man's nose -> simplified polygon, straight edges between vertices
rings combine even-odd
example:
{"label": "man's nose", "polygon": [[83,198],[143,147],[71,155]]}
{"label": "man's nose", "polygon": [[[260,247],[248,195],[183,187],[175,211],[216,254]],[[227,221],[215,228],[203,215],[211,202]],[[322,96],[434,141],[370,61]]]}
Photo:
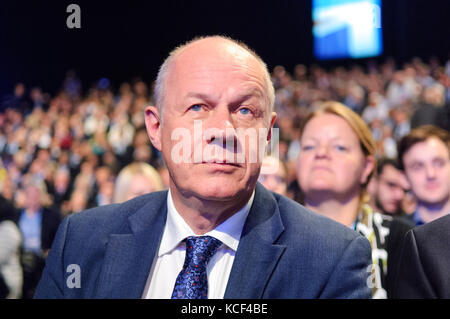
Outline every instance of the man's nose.
{"label": "man's nose", "polygon": [[212,113],[209,119],[207,119],[203,129],[207,129],[210,133],[210,141],[218,139],[224,142],[230,138],[235,139],[235,129],[231,113],[229,112],[228,108],[221,108],[217,107]]}
{"label": "man's nose", "polygon": [[432,179],[436,178],[436,169],[431,163],[430,165],[426,165],[425,170],[427,179]]}
{"label": "man's nose", "polygon": [[218,105],[212,112],[210,117],[208,120],[209,124],[219,129],[234,128],[233,122],[232,113],[228,108],[226,105]]}

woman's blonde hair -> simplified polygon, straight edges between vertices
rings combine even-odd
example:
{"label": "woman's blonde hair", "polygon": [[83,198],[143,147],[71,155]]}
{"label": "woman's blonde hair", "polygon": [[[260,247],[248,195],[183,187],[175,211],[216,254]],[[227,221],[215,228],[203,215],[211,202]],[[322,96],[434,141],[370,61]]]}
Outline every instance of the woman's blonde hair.
{"label": "woman's blonde hair", "polygon": [[[300,138],[308,122],[315,117],[324,114],[332,114],[338,116],[346,121],[346,123],[350,126],[357,136],[360,142],[361,150],[365,156],[373,156],[375,159],[375,152],[376,146],[371,132],[369,128],[360,116],[344,104],[334,101],[327,101],[317,105],[319,106],[307,115],[302,124],[300,132]],[[369,175],[365,183],[361,185],[362,191],[360,198],[362,204],[369,201],[369,197],[366,192],[366,188],[376,168],[375,166]]]}
{"label": "woman's blonde hair", "polygon": [[114,202],[119,203],[124,202],[127,198],[127,193],[134,176],[143,176],[149,179],[154,187],[154,191],[158,191],[163,190],[163,184],[161,178],[159,174],[153,166],[143,162],[135,162],[124,167],[120,172],[116,180],[114,194]]}

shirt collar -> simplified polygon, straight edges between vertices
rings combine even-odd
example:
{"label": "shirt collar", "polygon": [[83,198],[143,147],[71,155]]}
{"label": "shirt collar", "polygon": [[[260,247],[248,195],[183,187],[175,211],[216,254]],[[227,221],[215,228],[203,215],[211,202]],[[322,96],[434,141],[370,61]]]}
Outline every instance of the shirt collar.
{"label": "shirt collar", "polygon": [[416,209],[413,214],[413,220],[417,227],[418,226],[423,225],[424,223],[418,211],[418,209]]}
{"label": "shirt collar", "polygon": [[[197,236],[194,232],[181,216],[176,209],[169,189],[167,197],[167,218],[165,227],[158,253],[158,257],[170,252],[174,249],[188,236]],[[236,252],[239,242],[244,224],[254,199],[255,192],[254,190],[249,201],[236,213],[212,230],[204,235],[208,235],[220,240],[224,244]]]}

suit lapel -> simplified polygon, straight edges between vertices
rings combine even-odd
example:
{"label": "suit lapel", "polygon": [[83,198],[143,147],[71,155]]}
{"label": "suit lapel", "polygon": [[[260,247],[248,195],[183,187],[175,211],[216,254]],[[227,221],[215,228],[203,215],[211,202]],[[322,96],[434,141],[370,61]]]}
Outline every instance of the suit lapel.
{"label": "suit lapel", "polygon": [[128,218],[128,224],[127,233],[111,234],[108,241],[102,269],[97,288],[96,297],[101,298],[141,298],[148,276],[162,236],[167,214],[167,206],[166,204],[167,192],[162,192],[159,199],[153,199]]}
{"label": "suit lapel", "polygon": [[261,185],[257,184],[254,201],[245,224],[228,282],[224,298],[238,299],[247,298],[261,298],[267,283],[274,269],[286,246],[274,244],[284,229],[279,212],[277,203],[272,194],[262,187]]}

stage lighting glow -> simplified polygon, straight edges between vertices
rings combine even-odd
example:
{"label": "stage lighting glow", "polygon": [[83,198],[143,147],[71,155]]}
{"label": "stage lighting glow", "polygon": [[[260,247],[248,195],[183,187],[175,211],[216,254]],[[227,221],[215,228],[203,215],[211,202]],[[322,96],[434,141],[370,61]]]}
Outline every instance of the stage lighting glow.
{"label": "stage lighting glow", "polygon": [[312,18],[313,22],[314,54],[316,58],[323,60],[330,59],[353,58],[363,58],[377,56],[382,53],[381,0],[313,0]]}

